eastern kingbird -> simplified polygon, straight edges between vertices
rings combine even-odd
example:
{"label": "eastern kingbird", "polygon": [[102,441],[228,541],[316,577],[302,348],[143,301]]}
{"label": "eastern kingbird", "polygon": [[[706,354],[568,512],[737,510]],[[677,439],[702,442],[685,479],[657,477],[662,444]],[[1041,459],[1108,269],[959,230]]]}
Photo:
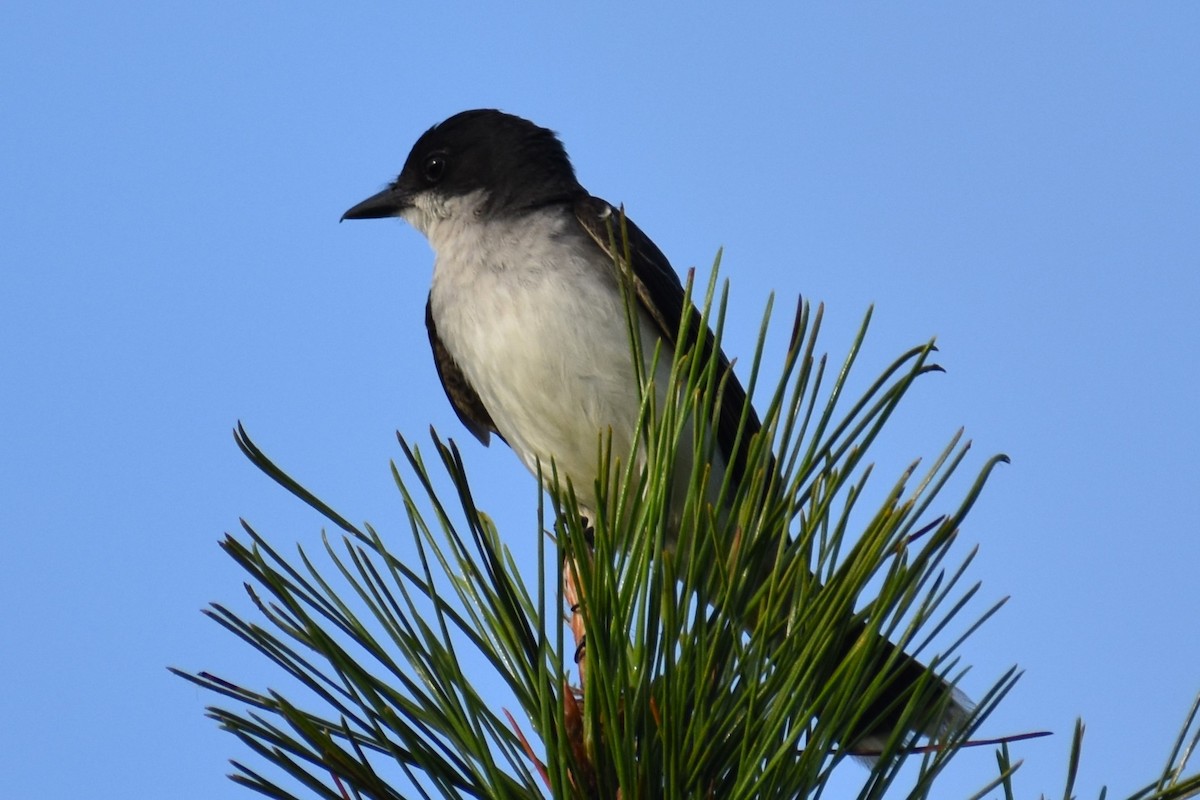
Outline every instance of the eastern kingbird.
{"label": "eastern kingbird", "polygon": [[[435,253],[432,283],[426,307],[426,326],[440,380],[460,420],[485,446],[493,433],[503,439],[533,473],[553,460],[559,476],[578,488],[595,485],[599,436],[611,435],[612,453],[631,453],[641,403],[623,298],[609,231],[623,224],[637,302],[637,319],[647,359],[661,340],[662,350],[653,382],[664,393],[686,300],[681,282],[665,256],[645,234],[610,204],[589,194],[580,183],[557,135],[524,119],[492,109],[460,112],[425,132],[414,145],[398,177],[387,188],[347,210],[342,219],[402,217],[426,236]],[[866,717],[872,726],[849,743],[856,751],[877,748],[891,734],[909,691],[919,682],[940,683],[944,715],[917,732],[937,733],[959,724],[966,713],[960,694],[902,652],[893,663],[889,692]],[[715,482],[729,469],[736,483],[745,455],[733,448],[747,394],[731,372],[724,385],[716,431]],[[751,409],[742,442],[758,431],[760,422]],[[847,651],[862,631],[848,625]],[[685,441],[678,452],[690,455],[694,449]],[[720,368],[728,371],[728,361],[720,354]],[[711,348],[712,332],[703,332]]]}

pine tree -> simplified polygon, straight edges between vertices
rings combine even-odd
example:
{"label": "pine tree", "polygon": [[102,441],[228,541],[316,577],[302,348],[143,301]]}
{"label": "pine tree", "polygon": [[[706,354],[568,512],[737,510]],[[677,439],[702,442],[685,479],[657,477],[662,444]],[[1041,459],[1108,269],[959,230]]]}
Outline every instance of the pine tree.
{"label": "pine tree", "polygon": [[[933,674],[955,683],[965,673],[958,656],[961,645],[1001,603],[963,620],[980,587],[965,578],[974,552],[954,563],[953,543],[1000,455],[985,460],[958,501],[946,501],[950,480],[965,464],[970,444],[957,433],[931,465],[905,469],[877,508],[861,509],[871,468],[866,455],[913,383],[932,370],[933,341],[907,349],[855,400],[846,397],[871,314],[835,373],[816,349],[822,311],[800,302],[777,384],[763,394],[763,434],[749,444],[742,486],[723,486],[722,514],[714,514],[704,467],[714,445],[697,420],[713,419],[724,377],[715,358],[677,358],[664,409],[646,391],[640,443],[646,464],[597,442],[599,512],[584,520],[571,487],[556,485],[552,464],[542,465],[552,487],[538,502],[533,529],[501,534],[476,504],[458,449],[432,433],[433,462],[401,435],[402,462],[392,468],[418,558],[410,564],[397,557],[375,527],[353,525],[273,463],[238,425],[237,442],[252,462],[338,529],[317,560],[302,546],[291,560],[248,524],[221,546],[251,576],[247,588],[263,621],[252,621],[219,604],[208,615],[271,660],[300,694],[252,689],[206,672],[179,674],[225,698],[207,713],[259,757],[235,763],[234,781],[276,798],[771,798],[822,797],[836,771],[859,770],[862,797],[930,796],[937,777],[1020,677],[1015,666],[998,676],[963,723],[923,749],[900,731],[872,759],[868,770],[843,763],[857,754],[838,744],[879,701],[889,639],[928,664]],[[1134,798],[1182,798],[1200,793],[1200,775],[1183,773],[1200,733],[1194,706],[1161,777]],[[675,448],[692,441],[698,465],[681,510],[669,493]],[[719,346],[727,293],[716,294],[716,270],[701,308]],[[505,543],[538,541],[537,575],[523,577]],[[762,548],[782,547],[780,538],[754,532],[789,530],[791,554],[761,575]],[[1000,771],[977,796],[1001,787],[1013,796],[1007,744],[996,751]],[[769,305],[747,378],[752,392],[762,370]],[[687,535],[667,546],[663,519],[681,514]],[[848,656],[839,645],[848,620],[866,630]],[[896,714],[914,721],[929,698],[918,690]],[[1076,731],[1065,797],[1071,796],[1083,726]],[[512,709],[495,705],[496,684],[512,697]],[[569,608],[577,636],[563,623]]]}

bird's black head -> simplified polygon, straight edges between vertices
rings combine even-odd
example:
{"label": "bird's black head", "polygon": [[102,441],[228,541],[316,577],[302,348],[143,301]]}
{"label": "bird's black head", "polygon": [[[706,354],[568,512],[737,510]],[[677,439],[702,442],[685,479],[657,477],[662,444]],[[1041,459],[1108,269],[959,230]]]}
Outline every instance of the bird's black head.
{"label": "bird's black head", "polygon": [[582,191],[564,148],[554,133],[522,118],[491,109],[463,111],[426,131],[414,145],[399,176],[388,188],[352,208],[343,215],[343,219],[375,218],[402,215],[423,196],[445,200],[483,191],[486,198],[484,208],[492,214],[516,213],[569,198]]}

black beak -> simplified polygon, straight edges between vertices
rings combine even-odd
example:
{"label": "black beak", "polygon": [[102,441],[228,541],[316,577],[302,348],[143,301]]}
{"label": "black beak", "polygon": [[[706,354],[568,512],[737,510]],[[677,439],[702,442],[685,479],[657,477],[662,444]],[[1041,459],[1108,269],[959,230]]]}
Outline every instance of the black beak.
{"label": "black beak", "polygon": [[393,185],[355,205],[342,215],[341,220],[352,219],[372,219],[398,216],[410,205],[403,192],[399,190]]}

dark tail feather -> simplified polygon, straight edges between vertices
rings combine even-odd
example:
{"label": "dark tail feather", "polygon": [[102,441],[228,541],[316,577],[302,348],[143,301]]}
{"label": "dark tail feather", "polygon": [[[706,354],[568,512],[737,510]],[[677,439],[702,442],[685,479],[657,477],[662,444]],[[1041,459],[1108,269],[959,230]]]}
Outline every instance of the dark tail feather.
{"label": "dark tail feather", "polygon": [[[962,728],[969,715],[971,706],[965,695],[929,670],[924,664],[900,650],[890,642],[872,644],[879,652],[869,671],[870,677],[886,675],[881,681],[873,682],[880,691],[860,720],[860,724],[844,744],[856,755],[872,761],[879,755],[887,742],[901,725],[911,734],[938,737]],[[861,646],[862,636],[867,635],[865,626],[857,625],[858,630],[847,635],[841,661],[850,657],[854,647]]]}

